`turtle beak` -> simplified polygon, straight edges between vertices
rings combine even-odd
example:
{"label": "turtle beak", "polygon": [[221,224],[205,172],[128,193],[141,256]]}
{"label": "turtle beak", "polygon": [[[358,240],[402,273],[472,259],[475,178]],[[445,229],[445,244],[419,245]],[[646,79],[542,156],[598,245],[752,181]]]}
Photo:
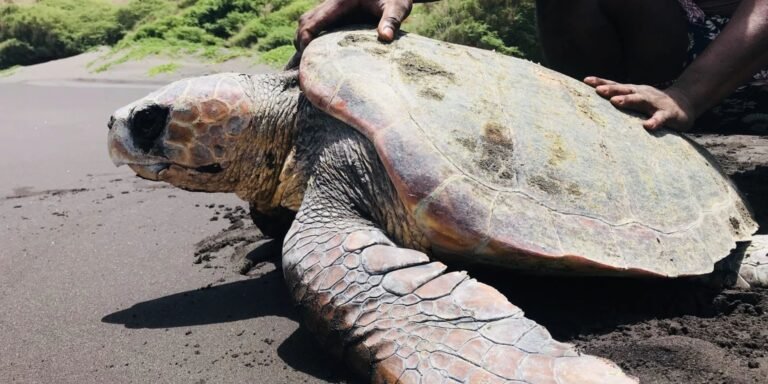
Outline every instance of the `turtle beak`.
{"label": "turtle beak", "polygon": [[129,164],[129,156],[124,144],[114,135],[110,134],[109,137],[108,147],[109,153],[110,158],[115,166],[118,167]]}
{"label": "turtle beak", "polygon": [[115,166],[119,167],[123,165],[131,164],[136,157],[131,155],[134,149],[129,132],[128,119],[132,108],[128,107],[123,107],[115,112],[109,119],[107,126],[109,130],[108,137],[108,146],[110,158]]}
{"label": "turtle beak", "polygon": [[140,173],[137,169],[133,169],[143,177],[152,179],[151,175],[154,174],[156,179],[157,173],[163,168],[167,168],[167,159],[165,159],[143,153],[137,147],[129,130],[129,117],[133,107],[131,106],[126,106],[115,112],[109,119],[107,125],[109,129],[108,138],[108,145],[109,155],[113,163],[118,167],[124,165],[128,165],[132,167],[137,166],[144,168]]}
{"label": "turtle beak", "polygon": [[130,163],[130,152],[126,146],[126,140],[131,137],[127,133],[127,120],[130,110],[126,110],[128,107],[124,107],[110,116],[107,126],[109,130],[108,137],[108,148],[110,158],[115,166],[119,167]]}
{"label": "turtle beak", "polygon": [[161,181],[164,172],[169,168],[169,164],[136,165],[138,164],[128,164],[131,169],[140,177],[148,180],[155,181]]}

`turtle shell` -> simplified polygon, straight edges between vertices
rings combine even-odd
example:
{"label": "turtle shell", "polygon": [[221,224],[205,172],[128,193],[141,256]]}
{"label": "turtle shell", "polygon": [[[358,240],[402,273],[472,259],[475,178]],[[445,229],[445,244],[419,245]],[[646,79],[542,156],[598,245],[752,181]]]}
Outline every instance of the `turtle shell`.
{"label": "turtle shell", "polygon": [[401,34],[391,45],[378,42],[374,31],[344,31],[322,35],[305,50],[300,68],[300,80],[303,91],[316,106],[360,131],[373,143],[401,199],[438,253],[456,255],[475,261],[536,270],[674,276],[710,273],[715,262],[727,256],[737,241],[748,240],[757,228],[743,199],[707,151],[678,134],[664,129],[651,133],[643,129],[639,118],[617,110],[587,85],[536,64],[492,52],[433,40],[411,34]]}

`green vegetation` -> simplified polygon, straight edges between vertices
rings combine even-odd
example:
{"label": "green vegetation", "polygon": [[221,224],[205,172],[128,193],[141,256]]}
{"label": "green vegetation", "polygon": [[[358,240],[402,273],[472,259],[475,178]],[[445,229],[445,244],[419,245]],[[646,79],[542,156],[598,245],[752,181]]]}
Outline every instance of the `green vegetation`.
{"label": "green vegetation", "polygon": [[105,1],[91,0],[41,0],[30,7],[10,4],[0,6],[0,60],[0,68],[16,65],[25,65],[64,57],[79,53],[97,45],[114,44],[122,37],[122,28],[115,16],[114,7]]}
{"label": "green vegetation", "polygon": [[442,0],[442,1],[415,6],[412,16],[407,19],[403,28],[409,31],[441,40],[488,49],[492,49],[504,54],[540,61],[541,57],[535,23],[535,0]]}
{"label": "green vegetation", "polygon": [[160,65],[152,67],[148,71],[148,75],[151,77],[161,74],[168,73],[172,73],[179,69],[180,65],[176,63],[169,63]]}
{"label": "green vegetation", "polygon": [[270,50],[265,52],[261,56],[261,60],[265,63],[271,65],[275,67],[279,67],[284,66],[295,53],[295,48],[291,45],[283,45]]}
{"label": "green vegetation", "polygon": [[[234,57],[248,55],[252,53],[269,53],[263,60],[272,63],[285,56],[286,47],[291,47],[297,18],[316,4],[317,0],[207,0],[191,1],[187,0],[177,4],[177,11],[152,20],[141,22],[118,43],[115,47],[120,56],[114,63],[158,53],[174,54],[179,53],[196,53],[212,61],[223,61]],[[284,55],[276,57],[280,52]]]}
{"label": "green vegetation", "polygon": [[17,65],[5,69],[1,69],[0,72],[0,78],[5,77],[11,76],[12,75],[18,70],[22,67]]}
{"label": "green vegetation", "polygon": [[[241,56],[255,56],[262,62],[277,66],[286,62],[293,53],[292,42],[298,17],[317,4],[320,0],[131,0],[122,6],[106,0],[40,0],[28,5],[0,4],[0,69],[20,65],[27,65],[81,53],[100,45],[109,45],[113,49],[91,70],[102,71],[116,64],[158,54],[174,57],[184,54],[197,55],[211,61],[222,61]],[[539,58],[535,29],[533,0],[443,0],[436,3],[417,6],[403,29],[440,39],[490,49],[535,60]],[[177,69],[167,66],[156,71]]]}
{"label": "green vegetation", "polygon": [[114,48],[94,70],[102,71],[116,64],[157,54],[164,54],[172,57],[182,54],[195,54],[212,61],[224,61],[233,57],[263,54],[263,62],[274,63],[289,59],[296,22],[299,16],[317,4],[318,0],[132,0],[121,7],[105,0],[41,0],[31,5],[0,4],[0,68],[37,63],[81,53],[100,45],[109,45]]}

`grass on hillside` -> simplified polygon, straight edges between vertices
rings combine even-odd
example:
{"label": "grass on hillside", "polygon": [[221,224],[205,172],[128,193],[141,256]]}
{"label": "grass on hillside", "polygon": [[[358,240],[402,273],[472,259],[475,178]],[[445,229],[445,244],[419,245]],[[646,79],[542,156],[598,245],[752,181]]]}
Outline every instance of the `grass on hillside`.
{"label": "grass on hillside", "polygon": [[201,0],[196,2],[178,3],[176,11],[165,16],[141,22],[120,41],[115,46],[113,53],[114,59],[110,59],[100,69],[128,60],[137,59],[153,54],[195,54],[214,62],[221,62],[235,57],[254,56],[269,64],[278,64],[287,61],[292,54],[292,42],[297,18],[316,4],[317,0],[281,0],[268,2],[264,0]]}
{"label": "grass on hillside", "polygon": [[539,62],[541,58],[535,20],[535,0],[442,0],[438,2],[415,5],[412,15],[404,22],[403,29],[440,40],[487,49]]}
{"label": "grass on hillside", "polygon": [[41,0],[40,2],[29,5],[0,4],[0,68],[37,63],[77,54],[97,45],[110,45],[116,43],[123,35],[124,26],[119,23],[113,5],[105,1],[93,0]]}
{"label": "grass on hillside", "polygon": [[148,71],[148,76],[153,77],[162,74],[172,73],[176,71],[180,68],[180,65],[176,63],[167,63],[151,67]]}
{"label": "grass on hillside", "polygon": [[297,17],[317,4],[318,0],[174,0],[130,0],[124,5],[117,5],[105,0],[41,0],[33,4],[26,5],[2,4],[0,8],[0,68],[37,63],[78,54],[100,45],[108,45],[114,47],[93,70],[102,71],[123,62],[160,54],[173,57],[183,54],[192,54],[214,62],[224,61],[234,57],[251,56],[274,65],[289,59]]}
{"label": "grass on hillside", "polygon": [[[104,0],[41,0],[26,5],[0,4],[0,69],[18,65],[27,65],[78,54],[101,45],[111,46],[112,50],[90,69],[101,72],[116,64],[160,54],[172,57],[191,54],[217,63],[236,57],[247,56],[271,65],[282,66],[294,52],[292,42],[299,16],[316,5],[320,0],[121,0],[117,2]],[[534,21],[534,0],[443,0],[437,3],[416,6],[403,29],[444,40],[490,49],[536,60],[538,53]]]}
{"label": "grass on hillside", "polygon": [[22,67],[18,65],[7,68],[3,69],[0,69],[0,78],[12,76],[14,74]]}

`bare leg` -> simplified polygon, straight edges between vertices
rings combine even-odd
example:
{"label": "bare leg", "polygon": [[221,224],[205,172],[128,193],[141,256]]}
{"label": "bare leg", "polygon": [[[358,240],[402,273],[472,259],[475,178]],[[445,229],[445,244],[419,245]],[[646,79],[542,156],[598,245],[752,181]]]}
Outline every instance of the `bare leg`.
{"label": "bare leg", "polygon": [[614,79],[626,79],[626,73],[620,37],[617,29],[600,7],[598,0],[537,0],[537,22],[545,60],[549,67],[578,79],[589,75],[602,74],[602,77]]}
{"label": "bare leg", "polygon": [[587,76],[597,76],[622,82],[632,82],[644,84],[656,84],[674,79],[681,71],[687,48],[687,23],[682,10],[676,0],[539,0],[536,5],[540,36],[547,65],[580,80]]}

